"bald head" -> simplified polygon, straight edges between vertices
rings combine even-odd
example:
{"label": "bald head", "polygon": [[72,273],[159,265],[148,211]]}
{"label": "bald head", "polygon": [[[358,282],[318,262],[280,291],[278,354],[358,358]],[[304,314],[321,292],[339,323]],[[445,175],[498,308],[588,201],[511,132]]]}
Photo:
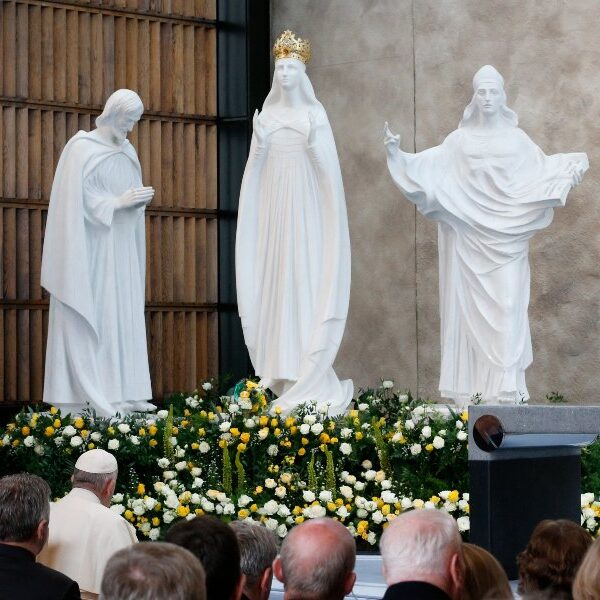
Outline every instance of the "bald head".
{"label": "bald head", "polygon": [[342,598],[351,591],[355,579],[354,568],[356,553],[355,542],[348,530],[340,523],[332,519],[324,518],[307,521],[293,528],[282,544],[280,554],[274,563],[274,572],[278,579],[285,584],[285,600],[292,600],[302,598],[306,600],[336,600]]}
{"label": "bald head", "polygon": [[435,509],[423,509],[405,512],[391,522],[382,535],[380,546],[385,580],[388,585],[405,581],[423,581],[431,583],[444,590],[452,597],[457,597],[462,579],[462,543],[455,520],[448,513]]}

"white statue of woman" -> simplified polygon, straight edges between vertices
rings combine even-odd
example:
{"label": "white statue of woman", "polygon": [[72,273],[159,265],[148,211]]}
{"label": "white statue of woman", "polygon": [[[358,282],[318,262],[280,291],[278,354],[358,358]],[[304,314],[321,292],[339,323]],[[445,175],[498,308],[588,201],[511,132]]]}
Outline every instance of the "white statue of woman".
{"label": "white statue of woman", "polygon": [[525,401],[529,398],[525,380],[525,370],[532,361],[532,348],[527,311],[530,291],[529,240],[538,231],[548,226],[553,219],[553,207],[564,206],[570,189],[580,183],[589,163],[585,153],[546,156],[518,126],[518,116],[507,107],[503,79],[496,69],[487,64],[473,78],[474,96],[465,110],[458,129],[450,134],[441,145],[416,154],[400,151],[400,137],[391,133],[386,122],[384,133],[388,167],[394,182],[423,215],[438,222],[439,275],[441,328],[441,371],[439,387],[442,396],[453,399],[460,405],[468,403],[473,394],[479,393],[489,403]]}
{"label": "white statue of woman", "polygon": [[342,413],[352,399],[353,387],[351,380],[340,382],[332,368],[344,331],[349,301],[350,279],[350,248],[345,200],[337,152],[326,112],[316,98],[304,66],[310,56],[309,43],[286,30],[274,45],[275,71],[271,90],[264,103],[262,113],[254,116],[254,131],[240,195],[236,248],[236,274],[238,305],[246,343],[255,371],[262,379],[261,383],[279,396],[275,404],[287,413],[309,400],[328,407],[331,415]]}
{"label": "white statue of woman", "polygon": [[44,401],[76,414],[89,407],[102,416],[155,408],[146,401],[152,398],[146,341],[144,314],[145,272],[145,207],[155,194],[153,188],[143,186],[140,164],[135,150],[126,137],[143,113],[143,103],[135,92],[121,88],[110,96],[92,132],[79,131],[66,145],[59,160],[51,193],[42,260],[41,282],[51,295],[45,372]]}

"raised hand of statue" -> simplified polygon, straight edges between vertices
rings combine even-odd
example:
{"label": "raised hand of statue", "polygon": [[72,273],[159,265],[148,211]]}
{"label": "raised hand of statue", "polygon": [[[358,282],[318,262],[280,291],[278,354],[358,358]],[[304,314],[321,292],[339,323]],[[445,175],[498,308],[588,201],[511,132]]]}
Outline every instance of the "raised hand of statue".
{"label": "raised hand of statue", "polygon": [[135,208],[147,205],[151,202],[155,192],[154,188],[150,186],[143,186],[130,189],[123,193],[116,201],[117,209]]}
{"label": "raised hand of statue", "polygon": [[396,154],[399,149],[400,145],[401,137],[399,134],[394,134],[390,129],[387,120],[384,125],[384,144],[386,148],[387,153],[391,155]]}
{"label": "raised hand of statue", "polygon": [[272,131],[267,129],[259,120],[259,113],[256,109],[253,118],[253,128],[254,134],[257,144],[259,148],[264,148],[268,142],[268,139],[272,132]]}
{"label": "raised hand of statue", "polygon": [[314,146],[316,139],[316,133],[317,127],[315,114],[311,111],[308,115],[309,123],[309,130],[307,139],[307,143],[309,147]]}

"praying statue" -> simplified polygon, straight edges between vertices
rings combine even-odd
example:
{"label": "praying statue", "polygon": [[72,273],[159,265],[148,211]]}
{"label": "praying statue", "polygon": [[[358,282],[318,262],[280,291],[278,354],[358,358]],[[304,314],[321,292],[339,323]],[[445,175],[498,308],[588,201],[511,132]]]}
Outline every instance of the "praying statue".
{"label": "praying statue", "polygon": [[252,140],[240,195],[236,245],[236,275],[238,306],[246,344],[255,372],[261,378],[260,385],[273,391],[278,397],[274,404],[287,414],[303,404],[312,402],[332,415],[342,414],[352,399],[353,387],[351,380],[340,381],[332,368],[345,329],[350,289],[350,244],[344,193],[339,162],[332,132],[325,109],[317,99],[305,69],[311,53],[309,43],[286,30],[277,40],[273,49],[275,67],[272,87],[259,114],[254,115]]}
{"label": "praying statue", "polygon": [[585,153],[545,155],[518,125],[517,115],[507,106],[503,78],[494,67],[486,65],[476,73],[473,80],[474,94],[457,129],[438,146],[413,155],[400,150],[400,136],[392,134],[386,122],[384,132],[388,168],[395,183],[407,199],[415,204],[420,213],[438,223],[439,274],[441,331],[441,370],[439,387],[442,397],[453,399],[458,406],[466,405],[476,393],[487,403],[516,403],[529,399],[524,373],[532,361],[532,346],[527,312],[530,294],[529,241],[534,234],[550,225],[554,207],[564,206],[570,189],[580,183],[589,163]]}
{"label": "praying statue", "polygon": [[79,131],[66,145],[59,160],[51,192],[42,259],[41,284],[50,292],[50,304],[43,401],[74,414],[89,408],[104,417],[155,408],[148,402],[152,397],[144,317],[145,289],[145,207],[153,198],[154,188],[142,185],[141,167],[136,152],[126,137],[143,114],[143,103],[135,92],[122,88],[110,96],[92,132]]}

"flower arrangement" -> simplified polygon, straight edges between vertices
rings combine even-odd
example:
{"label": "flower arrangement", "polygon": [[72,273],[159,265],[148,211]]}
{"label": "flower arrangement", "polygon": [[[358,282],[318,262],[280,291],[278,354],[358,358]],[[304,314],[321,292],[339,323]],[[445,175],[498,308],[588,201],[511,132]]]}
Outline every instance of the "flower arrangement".
{"label": "flower arrangement", "polygon": [[[303,405],[294,415],[284,416],[276,406],[269,412],[269,394],[249,378],[224,395],[219,392],[219,381],[206,381],[193,393],[173,396],[168,411],[103,420],[91,414],[73,417],[52,407],[48,412],[22,411],[0,433],[0,462],[3,472],[27,471],[41,475],[49,482],[56,498],[67,492],[74,463],[82,452],[96,447],[110,450],[118,459],[120,471],[112,508],[136,526],[141,538],[160,539],[175,520],[211,513],[226,520],[241,519],[259,520],[283,538],[291,527],[308,519],[329,515],[343,523],[364,547],[375,545],[387,523],[406,509],[427,507],[445,510],[456,518],[460,531],[469,533],[466,413],[441,412],[438,407],[395,389],[392,381],[383,381],[380,387],[361,393],[348,414],[334,418],[312,405]],[[600,503],[586,494],[586,505],[582,504],[582,522],[591,531],[596,532]]]}

